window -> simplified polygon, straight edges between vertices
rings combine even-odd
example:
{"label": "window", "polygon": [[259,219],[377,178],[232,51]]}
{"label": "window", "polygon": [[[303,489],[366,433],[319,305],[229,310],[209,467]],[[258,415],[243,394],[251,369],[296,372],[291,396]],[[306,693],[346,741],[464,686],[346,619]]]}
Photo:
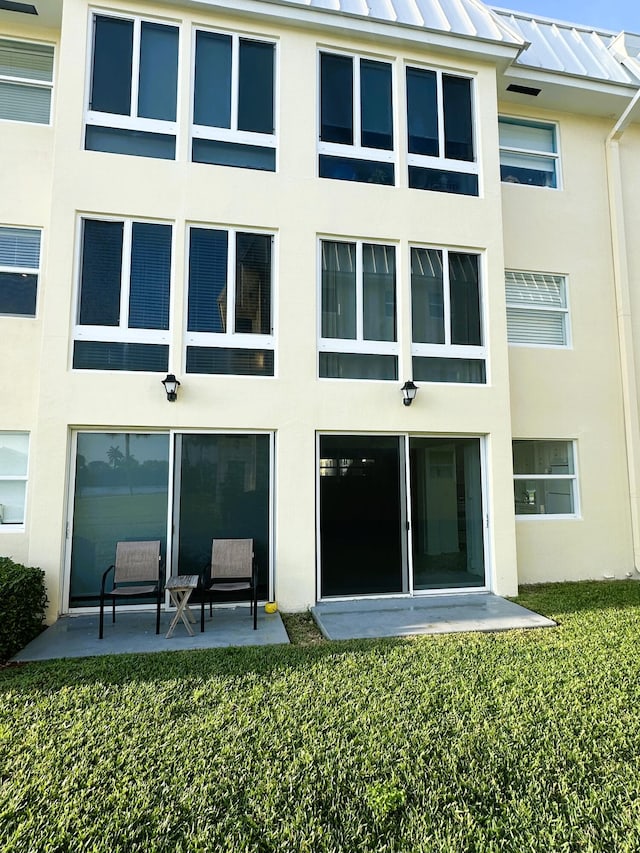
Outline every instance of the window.
{"label": "window", "polygon": [[319,375],[323,378],[398,380],[398,355],[396,317],[396,270],[394,246],[360,242],[344,242],[321,240],[321,328],[320,332]]}
{"label": "window", "polygon": [[82,219],[79,299],[74,336],[73,367],[81,369],[146,371],[163,372],[168,370],[169,316],[172,242],[172,225],[124,220]]}
{"label": "window", "polygon": [[555,125],[522,120],[514,118],[500,117],[499,122],[500,164],[501,178],[502,182],[527,184],[533,186],[556,188],[559,186],[559,162]]}
{"label": "window", "polygon": [[272,259],[273,235],[261,233],[198,227],[191,227],[189,237],[189,275],[186,365],[187,373],[274,376],[274,350],[272,292]]}
{"label": "window", "polygon": [[27,484],[28,466],[29,434],[22,432],[0,432],[0,529],[6,526],[17,525],[23,525],[25,520],[26,488]]}
{"label": "window", "polygon": [[166,159],[175,159],[179,31],[177,27],[145,20],[96,15],[93,19],[93,47],[85,147],[90,150]]}
{"label": "window", "polygon": [[566,287],[566,279],[562,275],[528,272],[506,271],[507,326],[509,343],[516,344],[551,347],[565,347],[569,345],[568,313]]}
{"label": "window", "polygon": [[539,515],[576,516],[577,512],[576,505],[577,500],[576,475],[574,456],[574,445],[572,441],[548,440],[513,440],[513,451],[515,513],[520,516]]}
{"label": "window", "polygon": [[409,187],[413,188],[478,196],[478,165],[475,158],[473,116],[473,88],[471,79],[424,68],[406,67],[407,102]]}
{"label": "window", "polygon": [[46,124],[50,124],[53,71],[54,46],[50,45],[0,39],[0,119],[13,121]]}
{"label": "window", "polygon": [[0,314],[18,316],[34,317],[36,312],[37,287],[40,261],[40,247],[41,231],[36,229],[0,227]]}
{"label": "window", "polygon": [[193,162],[275,171],[276,163],[276,147],[274,109],[275,44],[234,35],[197,30],[195,36],[195,61],[192,156]]}
{"label": "window", "polygon": [[482,383],[486,382],[485,351],[483,340],[479,255],[432,248],[411,247],[412,334],[413,378],[417,380],[439,382]]}
{"label": "window", "polygon": [[392,68],[391,63],[347,55],[320,52],[320,118],[319,173],[321,177],[390,185],[395,184],[392,88]]}

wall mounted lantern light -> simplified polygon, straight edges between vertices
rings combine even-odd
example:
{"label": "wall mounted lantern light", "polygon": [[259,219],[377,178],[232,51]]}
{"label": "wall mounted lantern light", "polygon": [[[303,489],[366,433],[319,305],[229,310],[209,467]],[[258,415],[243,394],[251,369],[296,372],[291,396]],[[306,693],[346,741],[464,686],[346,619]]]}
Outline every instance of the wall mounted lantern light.
{"label": "wall mounted lantern light", "polygon": [[176,378],[174,374],[168,374],[162,382],[165,389],[168,401],[173,402],[177,400],[177,390],[181,383]]}
{"label": "wall mounted lantern light", "polygon": [[403,396],[403,404],[409,407],[416,396],[418,388],[412,380],[407,380],[404,384],[401,389]]}

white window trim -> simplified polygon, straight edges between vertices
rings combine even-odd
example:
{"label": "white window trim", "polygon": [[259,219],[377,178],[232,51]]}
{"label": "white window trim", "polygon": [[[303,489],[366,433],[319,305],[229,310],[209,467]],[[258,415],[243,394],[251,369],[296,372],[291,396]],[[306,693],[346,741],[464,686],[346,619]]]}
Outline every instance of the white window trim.
{"label": "white window trim", "polygon": [[[421,155],[407,152],[407,165],[438,170],[479,175],[478,148],[478,125],[476,90],[476,79],[474,75],[462,73],[452,69],[444,69],[421,65],[411,62],[406,62],[404,69],[405,103],[407,146],[409,141],[408,124],[409,119],[406,84],[407,69],[412,68],[434,72],[436,76],[437,115],[439,156]],[[443,75],[463,78],[470,81],[472,126],[474,154],[474,161],[468,161],[449,159],[444,156],[445,146],[445,135],[443,89]]]}
{"label": "white window trim", "polygon": [[561,442],[571,447],[574,474],[513,474],[514,482],[532,480],[559,480],[571,482],[571,492],[574,509],[574,513],[542,513],[520,514],[514,512],[516,521],[531,522],[546,520],[552,521],[557,520],[575,520],[581,518],[581,510],[579,498],[578,479],[579,475],[576,448],[576,439],[538,438],[514,438],[512,442],[521,441],[529,441],[546,443],[551,442]]}
{"label": "white window trim", "polygon": [[51,91],[51,95],[49,111],[49,117],[46,123],[24,121],[13,119],[0,118],[0,123],[19,124],[25,124],[37,127],[48,127],[52,126],[52,119],[54,103],[55,78],[56,66],[56,46],[54,43],[36,39],[15,38],[10,35],[3,35],[2,38],[6,41],[11,41],[26,44],[32,44],[45,45],[53,48],[52,65],[52,81],[46,81],[23,77],[16,77],[8,75],[0,75],[0,82],[5,82],[11,84],[28,86],[34,88],[43,88]]}
{"label": "white window trim", "polygon": [[513,303],[506,299],[507,318],[510,307],[516,310],[536,311],[559,314],[563,315],[565,344],[546,344],[531,342],[508,342],[509,347],[562,350],[572,349],[569,296],[569,278],[566,274],[524,270],[517,270],[509,269],[504,272],[525,273],[535,275],[548,275],[563,278],[565,307]]}
{"label": "white window trim", "polygon": [[[192,31],[191,48],[193,60],[191,64],[190,109],[191,139],[207,139],[213,141],[229,142],[278,150],[278,132],[279,52],[279,42],[272,37],[264,37],[250,33],[230,31],[200,26],[195,26]],[[229,36],[232,40],[231,57],[231,103],[230,128],[219,128],[195,124],[194,112],[195,82],[196,36],[199,31]],[[239,48],[241,39],[273,45],[274,51],[274,101],[273,105],[274,123],[274,132],[271,134],[239,130],[237,126],[238,121],[239,91]]]}
{"label": "white window trim", "polygon": [[[394,165],[394,185],[398,184],[398,136],[396,107],[397,95],[396,72],[395,62],[387,57],[378,57],[326,47],[320,47],[317,53],[317,85],[318,155],[326,155],[368,161],[390,163]],[[321,139],[322,123],[321,108],[322,104],[321,59],[322,54],[342,56],[352,58],[353,138],[353,145],[339,143],[326,142]],[[392,100],[391,109],[393,124],[393,150],[363,147],[361,143],[361,110],[360,65],[362,60],[379,62],[391,66],[391,84]]]}
{"label": "white window trim", "polygon": [[37,279],[36,288],[36,306],[33,314],[8,314],[0,312],[0,317],[5,317],[29,319],[33,319],[37,317],[40,292],[41,283],[40,278],[42,260],[43,230],[37,227],[16,225],[10,225],[3,223],[0,227],[0,231],[4,228],[19,228],[23,230],[37,231],[40,235],[40,245],[39,252],[40,264],[37,268],[29,267],[20,267],[8,266],[0,264],[0,274],[4,273],[26,275],[36,275]]}
{"label": "white window trim", "polygon": [[[76,244],[77,248],[77,257],[76,264],[78,272],[76,278],[75,318],[73,329],[73,339],[80,341],[170,344],[172,332],[172,293],[174,285],[175,241],[175,226],[174,222],[131,217],[118,217],[83,214],[78,217]],[[128,328],[132,237],[132,227],[134,223],[171,225],[171,260],[169,274],[169,329],[165,330]],[[81,296],[83,261],[82,252],[83,224],[85,220],[116,222],[123,222],[122,263],[120,285],[120,321],[118,326],[107,326],[81,325],[79,319]]]}
{"label": "white window trim", "polygon": [[27,437],[27,470],[25,475],[3,475],[0,471],[0,482],[25,482],[25,497],[23,519],[21,522],[3,522],[0,517],[0,535],[25,532],[28,506],[28,487],[30,467],[31,447],[31,436],[29,432],[25,430],[3,430],[0,434],[23,435]]}
{"label": "white window trim", "polygon": [[[276,331],[276,304],[275,292],[277,253],[277,232],[262,229],[195,223],[189,223],[187,230],[185,258],[186,267],[185,274],[185,345],[212,348],[259,349],[275,351]],[[226,310],[226,327],[229,331],[222,333],[188,331],[189,265],[189,251],[190,241],[189,236],[191,228],[221,231],[225,231],[228,236],[227,267],[226,282],[227,291]],[[270,287],[271,335],[239,333],[234,331],[235,323],[236,267],[236,238],[238,233],[270,236],[272,244],[271,254]]]}
{"label": "white window trim", "polygon": [[[553,129],[555,152],[542,152],[538,150],[499,145],[500,166],[502,153],[528,156],[540,161],[552,161],[554,165],[554,172],[557,186],[552,187],[524,184],[528,189],[532,189],[557,191],[563,189],[560,154],[559,126],[557,122],[533,119],[527,117],[502,114],[498,114],[498,126],[502,120],[510,123],[528,126]],[[501,183],[510,183],[502,180]]]}

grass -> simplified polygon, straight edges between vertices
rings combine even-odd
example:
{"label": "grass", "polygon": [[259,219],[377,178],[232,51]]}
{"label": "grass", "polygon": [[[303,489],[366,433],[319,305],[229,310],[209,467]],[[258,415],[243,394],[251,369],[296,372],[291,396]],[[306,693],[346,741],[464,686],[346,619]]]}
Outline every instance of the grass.
{"label": "grass", "polygon": [[560,621],[555,629],[262,648],[166,653],[32,664],[0,670],[0,847],[1,851],[182,852],[217,851],[389,853],[455,853],[608,851],[636,853],[640,848],[640,583],[560,584],[524,590],[518,601]]}

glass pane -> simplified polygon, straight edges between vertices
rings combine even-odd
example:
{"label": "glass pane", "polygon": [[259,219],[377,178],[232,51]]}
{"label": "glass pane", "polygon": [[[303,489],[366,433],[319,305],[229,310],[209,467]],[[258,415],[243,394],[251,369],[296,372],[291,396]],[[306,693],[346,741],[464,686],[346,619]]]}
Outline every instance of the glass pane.
{"label": "glass pane", "polygon": [[74,341],[73,369],[138,371],[147,372],[167,372],[169,345],[114,342]]}
{"label": "glass pane", "polygon": [[563,441],[523,440],[514,440],[513,445],[513,458],[514,474],[525,475],[547,474],[560,475],[567,475],[574,474],[573,447],[571,442]]}
{"label": "glass pane", "polygon": [[391,66],[387,63],[376,62],[362,59],[360,63],[361,111],[361,143],[363,147],[368,147],[389,150],[393,149],[392,87],[392,77]]}
{"label": "glass pane", "polygon": [[407,100],[409,148],[410,153],[432,156],[438,156],[439,152],[438,133],[437,80],[435,72],[416,68],[407,68]]}
{"label": "glass pane", "polygon": [[319,160],[319,177],[386,185],[394,186],[394,164],[350,158],[320,155]]}
{"label": "glass pane", "polygon": [[125,129],[104,127],[87,125],[86,131],[85,146],[86,150],[102,151],[102,152],[171,160],[175,159],[175,136],[166,134],[159,134]]}
{"label": "glass pane", "polygon": [[169,308],[172,230],[171,225],[133,222],[132,227],[132,248],[129,305],[129,328],[162,329],[169,329]]}
{"label": "glass pane", "polygon": [[0,525],[15,524],[23,524],[25,519],[26,481],[14,481],[2,480],[0,476]]}
{"label": "glass pane", "polygon": [[409,166],[409,187],[424,190],[478,196],[478,175],[463,173],[453,172],[447,170],[427,169],[421,167]]}
{"label": "glass pane", "polygon": [[507,316],[508,342],[514,344],[532,344],[544,346],[565,346],[567,342],[565,318],[567,314],[556,312],[514,308],[507,306]]}
{"label": "glass pane", "polygon": [[363,332],[365,340],[396,341],[396,288],[395,251],[394,247],[371,244],[363,244]]}
{"label": "glass pane", "polygon": [[120,315],[120,302],[122,257],[123,223],[83,219],[81,285],[79,319],[80,325],[118,326]]}
{"label": "glass pane", "polygon": [[5,477],[27,477],[28,467],[29,435],[26,433],[0,432],[0,478]]}
{"label": "glass pane", "polygon": [[177,574],[201,574],[210,561],[213,538],[252,538],[258,567],[259,597],[267,599],[270,552],[269,508],[270,504],[270,435],[206,435],[190,434],[181,436],[182,450],[180,456],[179,541]]}
{"label": "glass pane", "polygon": [[0,272],[0,314],[22,316],[35,316],[38,276],[34,274]]}
{"label": "glass pane", "polygon": [[193,162],[269,171],[275,171],[276,163],[276,153],[274,148],[233,143],[204,139],[194,139],[192,147],[192,158]]}
{"label": "glass pane", "polygon": [[502,148],[517,148],[530,151],[545,153],[556,153],[555,136],[555,128],[551,125],[539,125],[515,120],[499,119],[499,143]]}
{"label": "glass pane", "polygon": [[439,250],[413,247],[411,251],[412,324],[412,339],[414,343],[426,343],[443,344],[445,340],[444,313],[443,278],[442,252]]}
{"label": "glass pane", "polygon": [[244,375],[257,376],[274,376],[274,352],[271,350],[243,348],[203,347],[187,346],[186,372],[194,374]]}
{"label": "glass pane", "polygon": [[449,252],[449,261],[450,295],[451,301],[451,343],[461,345],[481,345],[480,301],[478,255]]}
{"label": "glass pane", "polygon": [[410,438],[410,464],[412,511],[412,543],[414,586],[416,590],[474,587],[485,586],[484,563],[482,487],[481,480],[480,440],[476,438],[460,439]]}
{"label": "glass pane", "polygon": [[466,161],[474,161],[471,91],[471,79],[445,75],[443,77],[443,96],[445,139],[445,158]]}
{"label": "glass pane", "polygon": [[321,89],[321,141],[353,145],[353,60],[349,57],[322,53],[320,59]]}
{"label": "glass pane", "polygon": [[171,121],[176,121],[177,74],[178,70],[178,28],[149,22],[142,22],[141,28],[138,115],[142,117]]}
{"label": "glass pane", "polygon": [[274,46],[270,44],[240,39],[239,74],[238,130],[272,134],[274,130]]}
{"label": "glass pane", "polygon": [[263,334],[270,335],[272,331],[271,320],[271,251],[272,239],[270,235],[251,234],[238,232],[236,236],[236,275],[235,324],[234,329],[235,333]]}
{"label": "glass pane", "polygon": [[39,230],[22,228],[0,227],[0,267],[29,268],[35,270],[39,269],[41,232]]}
{"label": "glass pane", "polygon": [[46,88],[0,81],[0,118],[5,120],[48,124],[50,120],[51,90]]}
{"label": "glass pane", "polygon": [[392,436],[321,436],[319,468],[320,512],[321,596],[335,596],[401,592],[403,588],[402,567],[402,527],[399,438]]}
{"label": "glass pane", "polygon": [[397,357],[393,355],[367,354],[361,353],[349,353],[321,352],[319,360],[320,378],[358,379],[367,380],[389,380],[396,381],[398,377]]}
{"label": "glass pane", "polygon": [[532,480],[522,479],[515,479],[514,484],[515,515],[570,515],[575,513],[575,505],[573,491],[573,479],[536,479]]}
{"label": "glass pane", "polygon": [[131,115],[131,90],[133,43],[133,22],[117,18],[96,16],[94,23],[94,47],[90,107],[91,110],[114,114]]}
{"label": "glass pane", "polygon": [[190,233],[188,314],[188,331],[222,333],[227,330],[227,276],[228,232],[220,230],[191,228]]}
{"label": "glass pane", "polygon": [[322,241],[322,326],[321,333],[323,338],[356,339],[356,271],[355,244],[329,241]]}
{"label": "glass pane", "polygon": [[231,77],[232,41],[230,36],[207,32],[197,31],[196,36],[195,80],[194,93],[194,124],[215,127],[230,128],[231,104]]}
{"label": "glass pane", "polygon": [[534,305],[541,307],[566,308],[565,281],[564,276],[550,274],[512,271],[506,270],[505,277],[507,303],[512,304],[517,304],[525,306]]}
{"label": "glass pane", "polygon": [[528,185],[557,188],[556,165],[556,158],[545,158],[537,155],[519,154],[508,152],[501,152],[500,159],[501,182],[526,184]]}
{"label": "glass pane", "polygon": [[485,360],[477,359],[472,359],[425,357],[414,356],[412,360],[413,370],[413,377],[415,381],[482,384],[486,382]]}
{"label": "glass pane", "polygon": [[169,436],[164,434],[106,433],[79,433],[77,445],[71,568],[70,603],[72,607],[97,604],[102,574],[114,561],[117,541],[160,540],[163,559],[166,554],[166,535],[168,519]]}
{"label": "glass pane", "polygon": [[53,76],[53,69],[54,47],[50,45],[23,42],[6,39],[0,39],[0,75],[28,80],[36,80],[46,82],[52,82]]}

